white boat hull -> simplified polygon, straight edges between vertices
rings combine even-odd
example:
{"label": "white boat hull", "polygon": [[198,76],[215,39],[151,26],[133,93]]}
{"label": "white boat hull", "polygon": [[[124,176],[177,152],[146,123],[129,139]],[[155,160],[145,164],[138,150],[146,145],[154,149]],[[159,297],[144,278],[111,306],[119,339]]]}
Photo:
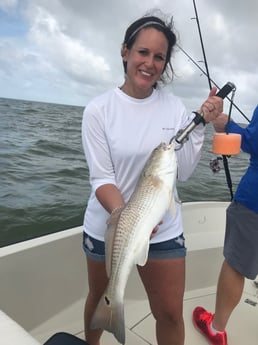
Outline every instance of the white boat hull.
{"label": "white boat hull", "polygon": [[[83,314],[84,302],[87,291],[85,254],[82,249],[82,226],[2,248],[0,258],[0,309],[13,319],[42,344],[53,334],[60,331],[65,331],[83,337]],[[184,306],[184,314],[186,329],[186,345],[203,344],[207,343],[203,337],[193,328],[191,321],[192,309],[199,304],[213,311],[214,305],[217,279],[223,258],[222,252],[225,224],[225,210],[228,204],[223,202],[196,202],[183,204],[183,216],[187,249],[186,288]],[[154,319],[151,314],[146,296],[136,270],[133,270],[128,282],[125,298],[125,308],[126,334],[127,344],[141,345],[156,344]],[[258,306],[253,306],[245,302],[246,297],[257,304],[258,300],[258,291],[253,281],[247,281],[243,299],[232,317],[228,326],[229,345],[254,345],[258,338]],[[107,345],[113,345],[118,344],[112,334],[105,332],[103,343]],[[17,344],[22,345],[18,340]]]}

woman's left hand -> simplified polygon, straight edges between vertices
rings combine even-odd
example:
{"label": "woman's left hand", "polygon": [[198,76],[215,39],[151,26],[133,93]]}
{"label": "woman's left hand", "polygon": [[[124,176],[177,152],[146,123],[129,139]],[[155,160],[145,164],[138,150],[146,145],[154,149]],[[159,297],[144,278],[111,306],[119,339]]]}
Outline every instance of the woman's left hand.
{"label": "woman's left hand", "polygon": [[203,115],[205,122],[208,123],[216,119],[223,111],[223,99],[219,97],[216,96],[217,88],[215,87],[213,87],[210,92],[209,95],[208,99],[202,104],[200,111]]}

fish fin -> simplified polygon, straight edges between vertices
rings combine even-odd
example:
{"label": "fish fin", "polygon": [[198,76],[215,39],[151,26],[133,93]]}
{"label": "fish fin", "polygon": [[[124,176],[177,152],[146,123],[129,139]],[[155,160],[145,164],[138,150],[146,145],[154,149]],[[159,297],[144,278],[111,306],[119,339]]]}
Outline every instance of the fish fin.
{"label": "fish fin", "polygon": [[120,207],[118,208],[117,208],[111,213],[109,218],[108,218],[107,222],[106,222],[108,226],[111,224],[117,224],[119,220],[121,214],[125,207]]}
{"label": "fish fin", "polygon": [[114,212],[114,213],[110,215],[109,219],[107,221],[107,228],[105,234],[105,260],[107,276],[110,277],[111,270],[112,252],[113,244],[116,232],[118,222],[120,218],[121,213],[124,208],[119,208],[119,209]]}
{"label": "fish fin", "polygon": [[122,302],[113,301],[104,293],[93,315],[92,319],[90,323],[90,329],[102,329],[112,333],[120,344],[125,344],[125,335],[124,312],[124,306]]}
{"label": "fish fin", "polygon": [[135,258],[135,264],[139,265],[140,266],[144,266],[146,263],[148,258],[149,246],[149,239],[148,239],[145,244],[144,244],[142,249]]}

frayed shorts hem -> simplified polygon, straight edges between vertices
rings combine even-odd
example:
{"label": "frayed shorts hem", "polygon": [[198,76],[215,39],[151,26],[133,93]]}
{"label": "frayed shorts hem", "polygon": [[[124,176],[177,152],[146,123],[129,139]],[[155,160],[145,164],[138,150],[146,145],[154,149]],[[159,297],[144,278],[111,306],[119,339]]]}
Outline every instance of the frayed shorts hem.
{"label": "frayed shorts hem", "polygon": [[[163,242],[150,244],[148,259],[169,259],[184,258],[186,255],[185,238],[182,234],[177,237]],[[105,261],[105,243],[94,238],[89,235],[85,232],[83,232],[83,247],[84,251],[89,258],[96,261],[103,262]]]}

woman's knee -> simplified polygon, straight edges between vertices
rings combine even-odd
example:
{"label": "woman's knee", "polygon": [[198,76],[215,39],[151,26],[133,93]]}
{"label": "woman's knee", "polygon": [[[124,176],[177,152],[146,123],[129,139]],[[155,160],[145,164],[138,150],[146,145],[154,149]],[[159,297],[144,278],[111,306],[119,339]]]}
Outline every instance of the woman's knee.
{"label": "woman's knee", "polygon": [[177,303],[170,303],[160,304],[154,308],[152,306],[152,313],[156,321],[164,322],[173,324],[177,324],[182,322],[183,320],[183,307],[181,302]]}

